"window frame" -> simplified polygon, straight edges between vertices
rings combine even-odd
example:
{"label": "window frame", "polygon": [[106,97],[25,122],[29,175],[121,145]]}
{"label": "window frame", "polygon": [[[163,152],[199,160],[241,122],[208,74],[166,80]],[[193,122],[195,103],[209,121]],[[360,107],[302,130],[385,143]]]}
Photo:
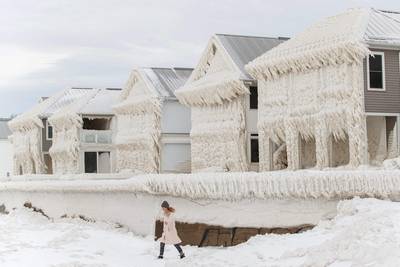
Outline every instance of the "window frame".
{"label": "window frame", "polygon": [[[51,125],[50,125],[48,120],[46,120],[46,140],[48,141],[52,141],[54,137],[54,127]],[[49,138],[49,127],[51,127],[52,131],[52,136],[53,137]]]}
{"label": "window frame", "polygon": [[[374,51],[370,54],[372,55],[367,56],[367,90],[370,91],[375,91],[382,92],[386,91],[386,83],[385,79],[386,75],[385,66],[385,53],[383,52]],[[370,85],[370,67],[369,60],[370,56],[374,56],[376,55],[380,55],[382,59],[382,87],[384,88],[371,88]]]}

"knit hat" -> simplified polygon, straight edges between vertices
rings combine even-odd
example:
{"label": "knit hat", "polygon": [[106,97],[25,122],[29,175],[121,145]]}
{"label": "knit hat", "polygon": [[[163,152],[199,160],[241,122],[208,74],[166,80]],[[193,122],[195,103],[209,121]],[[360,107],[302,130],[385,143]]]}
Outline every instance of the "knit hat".
{"label": "knit hat", "polygon": [[162,208],[169,208],[169,203],[167,201],[163,201],[161,205]]}

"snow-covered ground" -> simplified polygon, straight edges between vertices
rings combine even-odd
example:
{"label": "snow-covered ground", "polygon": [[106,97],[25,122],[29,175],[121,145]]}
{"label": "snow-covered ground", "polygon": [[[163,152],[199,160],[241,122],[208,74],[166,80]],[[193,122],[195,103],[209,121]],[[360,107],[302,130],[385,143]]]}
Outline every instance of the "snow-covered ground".
{"label": "snow-covered ground", "polygon": [[338,216],[330,221],[323,221],[313,230],[299,234],[289,235],[270,235],[254,237],[246,243],[231,248],[201,248],[184,246],[187,258],[179,260],[173,247],[167,247],[165,260],[157,260],[158,243],[153,241],[151,237],[145,238],[138,237],[112,224],[87,222],[79,219],[59,219],[52,221],[41,215],[26,209],[13,210],[9,215],[0,215],[0,267],[34,267],[38,266],[65,267],[104,267],[113,266],[117,267],[148,266],[290,266],[400,266],[400,203],[370,199],[356,199],[340,202],[338,206]]}

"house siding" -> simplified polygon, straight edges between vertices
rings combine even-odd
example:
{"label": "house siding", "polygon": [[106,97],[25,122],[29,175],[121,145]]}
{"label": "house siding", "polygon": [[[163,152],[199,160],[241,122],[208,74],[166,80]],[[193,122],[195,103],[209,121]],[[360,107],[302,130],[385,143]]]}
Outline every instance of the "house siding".
{"label": "house siding", "polygon": [[385,75],[386,91],[368,91],[367,70],[367,61],[368,60],[364,59],[364,80],[365,102],[365,112],[386,113],[400,113],[400,77],[399,54],[400,50],[371,50],[378,52],[385,52]]}
{"label": "house siding", "polygon": [[44,119],[42,120],[44,128],[43,126],[42,131],[42,151],[44,152],[48,152],[50,148],[52,145],[52,141],[46,139],[46,119]]}

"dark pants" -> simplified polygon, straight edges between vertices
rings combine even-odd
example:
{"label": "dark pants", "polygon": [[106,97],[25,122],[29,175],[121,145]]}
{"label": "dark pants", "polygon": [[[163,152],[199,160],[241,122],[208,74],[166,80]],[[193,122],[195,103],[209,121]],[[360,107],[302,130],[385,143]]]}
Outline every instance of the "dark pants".
{"label": "dark pants", "polygon": [[[160,245],[160,256],[163,256],[164,253],[165,243],[161,242]],[[175,247],[178,251],[181,256],[183,253],[183,251],[179,244],[176,244],[174,245]]]}

